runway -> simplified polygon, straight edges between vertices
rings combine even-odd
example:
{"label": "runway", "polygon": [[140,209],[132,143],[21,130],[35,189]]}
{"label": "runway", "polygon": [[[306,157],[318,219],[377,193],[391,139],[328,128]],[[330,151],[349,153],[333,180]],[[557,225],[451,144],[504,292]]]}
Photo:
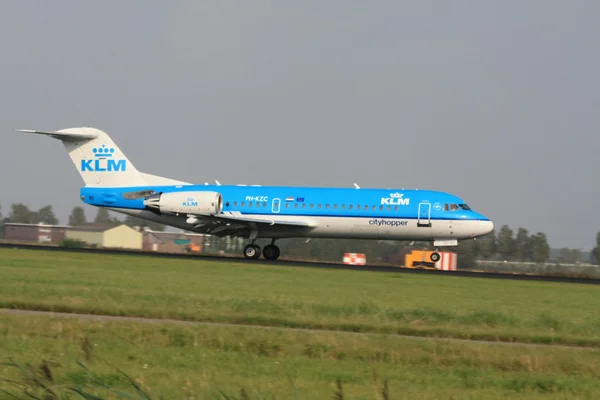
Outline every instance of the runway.
{"label": "runway", "polygon": [[582,284],[600,284],[600,279],[589,278],[519,274],[461,270],[457,271],[448,271],[416,269],[402,267],[367,265],[359,266],[331,263],[300,261],[280,259],[276,261],[246,259],[242,257],[236,257],[202,254],[186,254],[151,252],[131,250],[82,248],[64,248],[52,246],[25,244],[0,243],[0,248],[7,248],[28,250],[55,251],[61,252],[107,254],[116,255],[179,259],[200,259],[209,261],[258,265],[266,265],[290,267],[320,268],[361,271],[414,274],[425,274],[450,277],[460,277],[519,280],[550,282],[577,283]]}

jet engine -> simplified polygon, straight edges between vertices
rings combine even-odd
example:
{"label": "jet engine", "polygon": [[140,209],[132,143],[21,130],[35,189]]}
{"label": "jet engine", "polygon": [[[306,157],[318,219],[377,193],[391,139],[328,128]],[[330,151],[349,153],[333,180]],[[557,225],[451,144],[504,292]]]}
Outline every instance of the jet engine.
{"label": "jet engine", "polygon": [[203,191],[185,191],[181,192],[157,193],[149,196],[144,199],[144,204],[147,209],[158,214],[166,213],[183,214],[205,214],[212,215],[221,213],[223,206],[222,196],[219,192]]}

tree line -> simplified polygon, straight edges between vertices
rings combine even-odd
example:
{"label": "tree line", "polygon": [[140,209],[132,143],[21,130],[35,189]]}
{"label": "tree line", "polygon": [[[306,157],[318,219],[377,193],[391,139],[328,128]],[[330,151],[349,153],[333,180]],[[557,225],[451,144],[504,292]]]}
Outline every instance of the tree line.
{"label": "tree line", "polygon": [[[459,241],[459,246],[448,249],[458,254],[459,266],[474,265],[474,260],[488,260],[545,263],[551,260],[551,250],[545,234],[540,232],[531,235],[527,229],[519,227],[516,232],[507,225],[503,225],[498,232],[494,231],[476,240]],[[347,239],[285,239],[277,243],[288,257],[339,262],[340,256],[347,252],[368,254],[369,260],[395,264],[402,263],[405,255],[414,249],[433,249],[428,242],[414,242]],[[83,207],[76,206],[72,210],[68,220],[69,226],[80,226],[88,223],[115,225],[123,223],[129,226],[146,227],[156,231],[165,231],[165,225],[130,216],[122,220],[112,216],[106,209],[98,208],[96,215],[89,223]],[[50,204],[35,211],[20,203],[11,204],[10,212],[4,219],[0,205],[0,224],[7,222],[58,225],[59,221]],[[585,260],[581,250],[565,248],[557,249],[552,260],[562,264],[569,264],[588,261],[600,265],[600,231],[596,237],[596,246],[591,250],[590,260]]]}
{"label": "tree line", "polygon": [[[110,215],[108,210],[101,208],[98,209],[94,218],[88,221],[85,211],[82,207],[77,206],[72,209],[68,219],[68,225],[73,226],[82,226],[90,223],[104,225],[114,225],[125,224],[132,227],[149,228],[156,231],[164,231],[166,227],[164,225],[132,216],[127,216],[122,220]],[[32,210],[23,203],[13,203],[7,216],[3,218],[1,206],[0,207],[0,224],[2,225],[7,222],[31,224],[38,224],[59,225],[59,219],[55,216],[52,205],[45,206],[37,210]]]}
{"label": "tree line", "polygon": [[[518,228],[516,234],[509,226],[503,225],[498,232],[494,231],[475,240],[469,240],[459,241],[459,246],[439,249],[457,253],[459,267],[474,266],[475,260],[524,262],[545,263],[551,261],[563,264],[570,264],[589,261],[600,265],[600,231],[596,236],[596,245],[591,253],[591,260],[585,260],[581,250],[565,248],[556,249],[553,256],[545,234],[540,232],[531,235],[526,228]],[[305,239],[290,239],[283,241],[279,244],[285,254],[295,258],[338,262],[341,254],[348,252],[367,254],[368,261],[388,263],[396,265],[403,263],[405,255],[413,250],[434,250],[429,242],[382,241],[345,239],[313,239],[309,241]]]}

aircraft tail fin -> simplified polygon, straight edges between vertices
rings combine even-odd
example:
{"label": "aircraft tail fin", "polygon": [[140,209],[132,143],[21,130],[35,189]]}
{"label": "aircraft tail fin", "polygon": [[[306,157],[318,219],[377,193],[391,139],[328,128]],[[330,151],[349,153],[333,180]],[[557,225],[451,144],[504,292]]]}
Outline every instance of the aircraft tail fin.
{"label": "aircraft tail fin", "polygon": [[86,186],[91,187],[109,187],[142,186],[156,184],[155,182],[160,181],[164,184],[185,184],[183,182],[157,177],[139,172],[126,156],[106,133],[98,129],[87,127],[78,127],[59,130],[52,132],[29,130],[18,130],[22,132],[45,135],[60,140],[64,145]]}

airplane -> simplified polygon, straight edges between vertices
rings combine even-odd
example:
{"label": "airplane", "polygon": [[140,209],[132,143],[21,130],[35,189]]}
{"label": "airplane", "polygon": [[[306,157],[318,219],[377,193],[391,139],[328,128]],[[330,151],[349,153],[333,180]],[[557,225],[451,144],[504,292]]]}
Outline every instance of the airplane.
{"label": "airplane", "polygon": [[[470,208],[461,198],[448,193],[426,190],[384,189],[362,188],[355,184],[353,188],[336,188],[246,185],[195,184],[140,172],[104,131],[89,127],[78,127],[53,131],[19,130],[21,132],[44,135],[62,142],[85,184],[80,190],[80,200],[87,204],[189,231],[223,237],[241,237],[249,240],[242,253],[247,259],[258,259],[262,255],[267,260],[276,260],[281,255],[275,240],[287,238],[340,238],[418,241],[432,242],[436,250],[430,256],[432,263],[441,260],[437,247],[458,245],[458,240],[475,239],[492,231],[495,226],[490,219]],[[255,243],[258,238],[272,239],[263,249]]]}

